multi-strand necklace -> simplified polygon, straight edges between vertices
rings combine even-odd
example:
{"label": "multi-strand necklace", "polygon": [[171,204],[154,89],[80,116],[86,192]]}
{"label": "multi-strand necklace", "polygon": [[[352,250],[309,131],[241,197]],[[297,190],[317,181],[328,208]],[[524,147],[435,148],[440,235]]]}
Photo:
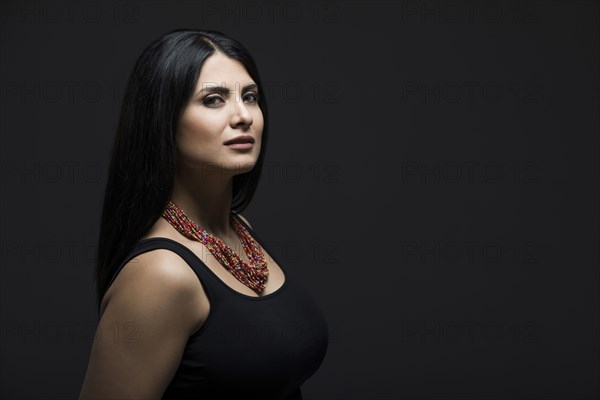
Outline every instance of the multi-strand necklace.
{"label": "multi-strand necklace", "polygon": [[233,227],[240,239],[244,250],[251,263],[244,262],[230,247],[217,237],[212,235],[195,223],[184,213],[182,209],[170,200],[162,215],[174,228],[184,235],[189,238],[203,243],[221,264],[241,282],[259,294],[264,290],[269,273],[264,255],[257,243],[242,225],[232,217],[231,220]]}

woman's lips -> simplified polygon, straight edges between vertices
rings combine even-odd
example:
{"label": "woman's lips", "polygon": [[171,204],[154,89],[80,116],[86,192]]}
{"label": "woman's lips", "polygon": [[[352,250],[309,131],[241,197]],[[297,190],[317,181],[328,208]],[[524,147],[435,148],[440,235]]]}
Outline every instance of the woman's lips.
{"label": "woman's lips", "polygon": [[247,150],[252,149],[252,148],[254,144],[249,142],[245,142],[247,143],[234,143],[226,145],[228,147],[238,150]]}

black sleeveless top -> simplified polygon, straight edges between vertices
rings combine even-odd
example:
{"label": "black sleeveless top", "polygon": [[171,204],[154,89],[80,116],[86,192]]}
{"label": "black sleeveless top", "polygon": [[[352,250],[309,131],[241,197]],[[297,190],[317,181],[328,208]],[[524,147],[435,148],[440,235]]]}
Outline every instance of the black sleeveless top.
{"label": "black sleeveless top", "polygon": [[159,248],[171,250],[181,256],[196,273],[210,302],[210,310],[207,318],[199,330],[189,337],[179,367],[163,395],[163,399],[269,399],[302,400],[301,385],[318,370],[327,352],[329,334],[326,320],[322,311],[309,294],[268,248],[260,237],[242,220],[235,213],[234,216],[269,254],[281,268],[285,276],[284,285],[274,292],[260,297],[249,296],[236,291],[227,285],[189,249],[176,241],[166,238],[152,238],[140,240],[128,255],[113,275],[112,282],[126,263],[139,254]]}

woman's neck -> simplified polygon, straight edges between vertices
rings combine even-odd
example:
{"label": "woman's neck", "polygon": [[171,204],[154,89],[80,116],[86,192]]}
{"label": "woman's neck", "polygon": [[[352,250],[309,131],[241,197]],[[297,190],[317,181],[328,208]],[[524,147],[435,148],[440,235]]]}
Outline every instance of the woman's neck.
{"label": "woman's neck", "polygon": [[181,208],[190,219],[211,234],[220,238],[232,237],[233,229],[230,224],[230,215],[233,187],[233,175],[219,172],[208,173],[204,170],[184,170],[180,167],[175,175],[174,184],[171,200]]}

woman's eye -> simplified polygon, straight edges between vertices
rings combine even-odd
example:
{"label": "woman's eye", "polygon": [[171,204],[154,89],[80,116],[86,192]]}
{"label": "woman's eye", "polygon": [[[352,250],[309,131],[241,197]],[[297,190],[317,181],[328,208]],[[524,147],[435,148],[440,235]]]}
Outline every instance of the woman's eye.
{"label": "woman's eye", "polygon": [[255,93],[249,93],[249,95],[245,97],[247,98],[248,96],[253,97],[254,97],[254,100],[251,102],[257,102],[259,99],[259,95]]}
{"label": "woman's eye", "polygon": [[208,105],[214,105],[215,103],[211,101],[213,100],[221,100],[221,98],[217,96],[211,96],[213,97],[208,97],[204,99],[203,104]]}
{"label": "woman's eye", "polygon": [[[213,96],[209,97],[206,97],[203,102],[204,105],[210,106],[218,104],[218,103],[213,102],[216,100],[217,101],[223,102],[223,100],[218,96]],[[250,98],[250,102],[254,103],[258,103],[259,95],[255,93],[249,93],[249,94],[245,96],[246,101],[249,97]]]}

